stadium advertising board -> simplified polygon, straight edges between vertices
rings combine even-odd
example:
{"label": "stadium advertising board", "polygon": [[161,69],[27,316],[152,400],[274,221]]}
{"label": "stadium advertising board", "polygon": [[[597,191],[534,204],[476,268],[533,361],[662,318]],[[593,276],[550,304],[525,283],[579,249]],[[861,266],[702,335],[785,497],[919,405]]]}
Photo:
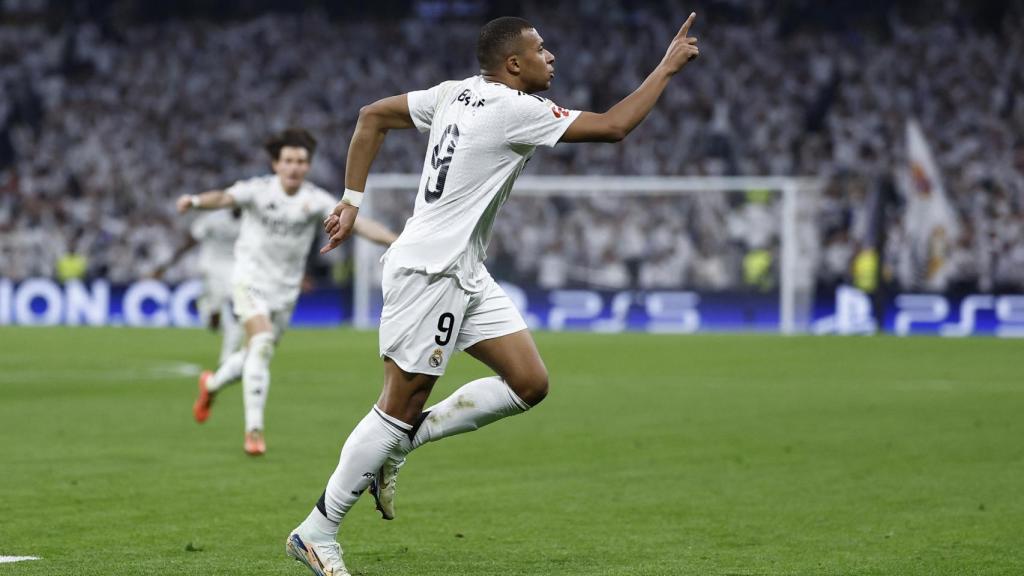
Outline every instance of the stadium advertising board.
{"label": "stadium advertising board", "polygon": [[[774,332],[778,330],[779,314],[777,293],[659,291],[643,292],[635,291],[603,292],[587,290],[527,291],[511,285],[502,285],[526,316],[531,327],[559,330],[616,331],[626,330],[667,333],[734,331]],[[911,335],[1024,337],[1024,294],[897,294],[882,298],[882,331],[901,336]],[[879,332],[872,298],[856,288],[841,286],[832,294],[817,298],[810,316],[809,331],[816,334],[867,334]]]}
{"label": "stadium advertising board", "polygon": [[[36,326],[59,325],[158,327],[196,327],[202,325],[196,307],[196,300],[202,295],[202,283],[197,279],[174,285],[155,280],[143,280],[127,285],[113,285],[105,280],[96,280],[86,283],[75,281],[62,284],[47,278],[34,278],[15,283],[7,279],[0,279],[0,325],[8,324]],[[343,302],[350,302],[350,293],[339,289],[317,289],[302,295],[293,316],[293,324],[308,326],[332,326],[348,320],[351,311],[343,310]]]}
{"label": "stadium advertising board", "polygon": [[[607,332],[634,331],[654,333],[683,333],[728,331],[774,332],[779,329],[778,298],[775,293],[666,291],[539,290],[503,283],[505,290],[520,309],[532,329]],[[33,278],[16,283],[0,278],[0,325],[116,325],[146,327],[195,327],[201,324],[194,304],[202,293],[201,283],[195,280],[173,285],[154,280],[143,280],[122,287],[102,280],[61,284],[48,278]],[[882,331],[900,336],[911,335],[1024,337],[1024,294],[898,294],[883,299]],[[811,315],[810,332],[817,334],[868,334],[878,332],[878,321],[874,309],[876,302],[858,289],[842,286],[833,295],[818,296]],[[351,320],[351,293],[346,289],[316,289],[301,296],[292,321],[295,326],[332,326]]]}
{"label": "stadium advertising board", "polygon": [[[905,293],[882,298],[882,327],[885,332],[901,336],[924,334],[951,337],[978,335],[988,335],[1000,337],[1024,337],[1024,294],[939,294]],[[847,286],[840,286],[832,299],[818,297],[811,332],[819,334],[868,334],[877,332],[878,317],[874,308],[876,304],[865,292]]]}

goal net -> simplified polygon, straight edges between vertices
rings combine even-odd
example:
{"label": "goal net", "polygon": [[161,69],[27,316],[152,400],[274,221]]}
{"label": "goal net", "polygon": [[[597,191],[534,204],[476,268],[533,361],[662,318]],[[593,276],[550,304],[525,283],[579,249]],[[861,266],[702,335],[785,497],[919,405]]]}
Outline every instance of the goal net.
{"label": "goal net", "polygon": [[[680,332],[753,330],[795,333],[808,330],[813,302],[815,264],[821,242],[814,217],[822,183],[813,179],[778,177],[685,177],[525,176],[519,179],[496,221],[488,251],[487,268],[520,309],[531,328],[561,330]],[[361,212],[400,230],[412,212],[419,183],[419,175],[387,174],[371,176]],[[354,325],[361,328],[376,328],[381,310],[382,248],[357,237],[355,248]]]}

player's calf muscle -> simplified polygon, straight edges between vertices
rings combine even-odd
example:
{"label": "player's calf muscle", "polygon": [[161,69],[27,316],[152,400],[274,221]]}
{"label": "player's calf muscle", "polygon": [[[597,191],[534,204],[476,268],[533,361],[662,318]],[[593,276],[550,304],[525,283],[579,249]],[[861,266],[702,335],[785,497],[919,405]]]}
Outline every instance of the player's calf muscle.
{"label": "player's calf muscle", "polygon": [[508,385],[516,394],[522,400],[531,406],[539,404],[547,395],[549,388],[549,376],[545,367],[541,365],[531,367],[502,376]]}

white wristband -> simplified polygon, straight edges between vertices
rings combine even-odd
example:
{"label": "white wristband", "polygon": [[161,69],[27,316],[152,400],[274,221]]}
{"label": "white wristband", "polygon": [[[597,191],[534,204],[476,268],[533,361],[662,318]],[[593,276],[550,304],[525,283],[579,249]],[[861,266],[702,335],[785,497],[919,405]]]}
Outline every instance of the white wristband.
{"label": "white wristband", "polygon": [[348,204],[354,207],[359,208],[365,193],[345,188],[343,197],[341,198],[341,202]]}
{"label": "white wristband", "polygon": [[198,208],[200,203],[200,200],[198,195],[190,195],[189,200],[190,206],[194,208]]}

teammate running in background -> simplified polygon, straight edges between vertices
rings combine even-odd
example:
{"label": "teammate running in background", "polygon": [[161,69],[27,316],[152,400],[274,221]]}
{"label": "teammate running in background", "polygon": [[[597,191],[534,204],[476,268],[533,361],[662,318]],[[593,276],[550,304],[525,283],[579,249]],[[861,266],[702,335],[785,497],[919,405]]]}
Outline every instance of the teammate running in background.
{"label": "teammate running in background", "polygon": [[[427,442],[473,430],[504,417],[524,412],[544,399],[548,389],[548,373],[522,317],[483,265],[492,226],[498,211],[535,148],[563,142],[615,142],[623,139],[650,111],[673,76],[698,53],[695,38],[686,37],[695,15],[691,13],[669,46],[660,64],[634,92],[603,114],[567,110],[533,93],[549,88],[556,61],[533,26],[521,18],[501,17],[482,26],[477,47],[480,75],[380,100],[361,109],[348,152],[345,195],[324,224],[331,239],[321,252],[333,249],[352,234],[370,167],[389,129],[415,128],[431,133],[413,216],[384,257],[383,304],[379,339],[385,374],[383,389],[378,401],[348,436],[326,490],[306,519],[286,539],[286,552],[320,576],[348,575],[336,537],[340,523],[364,490],[370,488],[385,519],[394,518],[394,492],[397,472],[409,452]],[[456,350],[465,350],[497,373],[462,386],[446,399],[423,411],[432,388]]]}
{"label": "teammate running in background", "polygon": [[[234,313],[244,326],[247,344],[224,361],[215,373],[205,372],[199,377],[199,394],[193,407],[194,416],[200,424],[207,419],[215,395],[227,384],[242,379],[245,414],[245,452],[260,456],[266,449],[264,434],[264,410],[270,383],[270,363],[277,343],[288,324],[298,296],[310,247],[319,224],[335,205],[335,199],[322,189],[305,180],[316,148],[316,140],[306,130],[290,129],[270,139],[265,146],[274,174],[240,181],[225,190],[216,190],[177,198],[177,209],[181,214],[193,209],[208,210],[238,208],[242,211],[240,231],[234,250],[235,263],[232,274],[232,296]],[[395,240],[395,234],[376,221],[360,218],[354,225],[354,233],[386,246]]]}
{"label": "teammate running in background", "polygon": [[234,260],[234,246],[240,230],[241,209],[208,212],[200,215],[191,223],[188,236],[168,261],[157,267],[151,276],[158,280],[188,252],[198,245],[199,249],[198,264],[202,280],[203,291],[197,303],[199,312],[204,324],[211,330],[222,330],[222,343],[218,366],[222,365],[232,353],[237,351],[242,342],[243,332],[232,311],[231,294],[231,278]]}

